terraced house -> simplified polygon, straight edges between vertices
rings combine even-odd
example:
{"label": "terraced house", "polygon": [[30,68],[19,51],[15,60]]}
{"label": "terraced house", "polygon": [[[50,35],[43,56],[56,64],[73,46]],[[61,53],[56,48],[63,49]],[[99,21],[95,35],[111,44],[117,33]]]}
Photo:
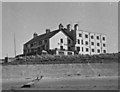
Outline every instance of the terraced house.
{"label": "terraced house", "polygon": [[58,54],[56,55],[62,54],[66,55],[83,54],[87,54],[91,55],[96,54],[107,53],[106,36],[107,35],[95,33],[84,31],[79,29],[78,24],[75,24],[73,29],[69,23],[66,27],[65,29],[62,24],[60,24],[58,29],[51,31],[50,29],[46,29],[46,33],[45,33],[41,35],[37,35],[37,33],[35,33],[33,34],[33,38],[29,41],[24,44],[24,48],[23,50],[24,54],[42,54],[42,52],[46,52],[50,54]]}

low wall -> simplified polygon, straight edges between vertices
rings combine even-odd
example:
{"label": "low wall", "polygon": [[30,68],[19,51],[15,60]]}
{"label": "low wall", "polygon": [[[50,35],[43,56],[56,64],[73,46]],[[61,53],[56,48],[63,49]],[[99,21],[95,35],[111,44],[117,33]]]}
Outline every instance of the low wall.
{"label": "low wall", "polygon": [[42,75],[48,77],[54,77],[58,76],[56,77],[73,76],[95,76],[100,74],[102,76],[116,76],[118,73],[118,67],[117,63],[111,63],[103,64],[99,64],[95,63],[97,64],[57,64],[41,65],[8,65],[2,66],[2,78],[5,79],[23,78],[32,78],[37,76],[41,76]]}

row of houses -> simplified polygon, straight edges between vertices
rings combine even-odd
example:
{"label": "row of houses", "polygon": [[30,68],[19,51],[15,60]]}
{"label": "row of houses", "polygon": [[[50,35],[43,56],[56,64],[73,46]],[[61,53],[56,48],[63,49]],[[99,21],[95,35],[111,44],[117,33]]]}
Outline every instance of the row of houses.
{"label": "row of houses", "polygon": [[24,44],[23,50],[23,54],[28,54],[33,53],[40,54],[43,52],[41,51],[46,51],[47,53],[59,55],[60,54],[68,55],[81,54],[89,54],[87,55],[100,54],[107,53],[107,45],[106,36],[105,34],[101,34],[90,32],[89,32],[82,30],[79,29],[79,25],[77,24],[75,24],[73,29],[69,23],[65,28],[62,24],[59,24],[58,29],[51,31],[50,29],[46,29],[46,32],[43,34],[39,35],[36,33],[33,34],[33,38]]}

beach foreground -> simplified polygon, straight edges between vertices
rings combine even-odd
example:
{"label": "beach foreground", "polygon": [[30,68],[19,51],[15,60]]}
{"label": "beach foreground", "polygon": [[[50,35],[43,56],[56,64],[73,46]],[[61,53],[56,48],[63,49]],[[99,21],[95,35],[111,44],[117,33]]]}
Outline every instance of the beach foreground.
{"label": "beach foreground", "polygon": [[[42,65],[13,65],[3,66],[2,69],[2,90],[118,90],[118,64],[116,63],[98,64],[99,63],[94,64],[90,63],[92,64],[60,64]],[[42,74],[43,78],[40,80],[35,82],[34,85],[33,85],[28,88],[21,88],[23,84],[29,83],[36,79],[36,78],[41,76]]]}
{"label": "beach foreground", "polygon": [[74,77],[70,77],[64,78],[66,77],[56,78],[52,78],[48,77],[48,78],[46,77],[39,81],[29,88],[21,88],[22,85],[27,83],[31,81],[31,79],[22,79],[10,80],[6,80],[2,83],[3,85],[2,84],[3,88],[1,89],[6,90],[13,90],[11,89],[18,90],[117,90],[118,88],[118,77],[114,76],[108,77],[88,77],[72,76]]}

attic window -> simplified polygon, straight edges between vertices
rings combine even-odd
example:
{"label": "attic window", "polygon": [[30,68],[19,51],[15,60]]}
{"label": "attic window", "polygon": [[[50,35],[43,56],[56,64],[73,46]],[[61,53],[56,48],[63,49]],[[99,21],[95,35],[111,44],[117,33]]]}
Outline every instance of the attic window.
{"label": "attic window", "polygon": [[60,39],[60,42],[63,43],[63,39]]}

